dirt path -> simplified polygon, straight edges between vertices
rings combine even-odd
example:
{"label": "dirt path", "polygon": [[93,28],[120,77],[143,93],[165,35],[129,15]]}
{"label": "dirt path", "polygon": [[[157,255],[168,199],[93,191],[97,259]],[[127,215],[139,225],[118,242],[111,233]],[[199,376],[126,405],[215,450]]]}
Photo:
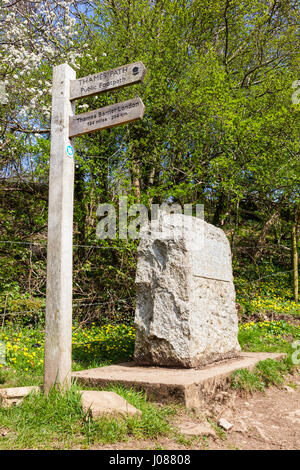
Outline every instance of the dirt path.
{"label": "dirt path", "polygon": [[[288,377],[284,387],[270,387],[264,394],[258,392],[253,395],[241,396],[232,392],[225,403],[217,405],[214,411],[215,421],[224,418],[233,425],[231,429],[222,435],[223,439],[218,436],[206,438],[202,436],[186,438],[186,443],[181,439],[159,439],[155,441],[149,440],[139,441],[133,440],[126,443],[93,447],[100,449],[177,449],[217,449],[221,450],[234,449],[246,450],[263,449],[283,449],[300,450],[300,374]],[[204,415],[185,412],[176,418],[176,424],[192,425],[206,422]]]}
{"label": "dirt path", "polygon": [[237,398],[233,406],[224,411],[222,415],[224,417],[233,424],[232,429],[228,432],[226,441],[219,441],[211,442],[210,449],[217,449],[235,448],[242,449],[291,449],[295,450],[300,449],[300,377],[292,377],[286,388],[280,389],[276,387],[271,387],[265,394],[257,393],[251,397],[243,398]]}

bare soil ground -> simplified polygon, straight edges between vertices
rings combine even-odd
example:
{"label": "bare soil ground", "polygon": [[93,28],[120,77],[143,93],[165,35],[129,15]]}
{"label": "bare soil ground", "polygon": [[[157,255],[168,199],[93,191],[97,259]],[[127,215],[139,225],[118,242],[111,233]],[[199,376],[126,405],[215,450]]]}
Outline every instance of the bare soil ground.
{"label": "bare soil ground", "polygon": [[270,450],[300,450],[300,374],[286,377],[285,385],[279,388],[274,386],[267,389],[265,393],[257,392],[253,395],[230,392],[222,403],[217,402],[212,410],[206,410],[202,413],[194,413],[187,411],[182,411],[174,421],[174,426],[198,424],[210,419],[216,423],[222,416],[234,426],[228,431],[223,433],[217,432],[215,437],[195,436],[178,437],[173,439],[162,438],[156,441],[148,440],[136,440],[110,445],[92,447],[99,449],[115,449],[122,450],[128,449],[132,450],[139,449],[172,449],[176,450],[185,449],[206,449],[227,450],[231,449],[250,450]]}

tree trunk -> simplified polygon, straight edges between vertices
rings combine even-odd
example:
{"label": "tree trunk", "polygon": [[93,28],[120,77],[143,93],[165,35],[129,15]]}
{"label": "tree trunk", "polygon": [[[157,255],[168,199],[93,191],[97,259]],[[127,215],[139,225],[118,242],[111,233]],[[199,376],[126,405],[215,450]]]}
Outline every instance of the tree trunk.
{"label": "tree trunk", "polygon": [[257,248],[254,254],[254,260],[256,260],[261,254],[262,249],[265,243],[267,234],[270,229],[274,224],[277,219],[279,214],[278,210],[275,210],[275,211],[271,216],[266,222],[263,227],[261,233],[257,242]]}
{"label": "tree trunk", "polygon": [[139,204],[140,201],[141,192],[140,179],[140,168],[138,163],[136,162],[134,167],[132,169],[132,182],[136,199]]}
{"label": "tree trunk", "polygon": [[212,224],[216,226],[220,226],[221,224],[221,217],[223,212],[224,212],[226,204],[226,200],[225,196],[223,192],[220,193],[222,194],[220,194],[217,202],[216,207],[213,218]]}

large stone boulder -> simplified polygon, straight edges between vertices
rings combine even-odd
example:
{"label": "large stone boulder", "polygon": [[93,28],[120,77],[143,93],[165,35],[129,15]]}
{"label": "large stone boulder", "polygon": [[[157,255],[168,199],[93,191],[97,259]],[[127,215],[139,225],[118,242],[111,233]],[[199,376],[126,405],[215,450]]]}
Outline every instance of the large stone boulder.
{"label": "large stone boulder", "polygon": [[225,234],[221,229],[207,223],[202,219],[180,214],[169,214],[160,212],[158,220],[142,230],[138,251],[138,260],[136,278],[137,291],[135,321],[136,328],[135,361],[140,364],[190,368],[199,367],[220,360],[237,356],[240,350],[237,337],[238,331],[238,321],[235,304],[235,291],[233,282],[231,252],[229,243]]}

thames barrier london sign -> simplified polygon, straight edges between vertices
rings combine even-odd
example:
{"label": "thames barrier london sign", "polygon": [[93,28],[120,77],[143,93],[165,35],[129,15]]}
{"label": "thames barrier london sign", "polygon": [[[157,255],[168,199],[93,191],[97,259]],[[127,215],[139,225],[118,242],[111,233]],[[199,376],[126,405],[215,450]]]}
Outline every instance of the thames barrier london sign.
{"label": "thames barrier london sign", "polygon": [[70,127],[69,136],[74,137],[88,133],[128,123],[143,118],[145,107],[140,97],[126,101],[108,106],[86,113],[80,114],[70,118]]}

